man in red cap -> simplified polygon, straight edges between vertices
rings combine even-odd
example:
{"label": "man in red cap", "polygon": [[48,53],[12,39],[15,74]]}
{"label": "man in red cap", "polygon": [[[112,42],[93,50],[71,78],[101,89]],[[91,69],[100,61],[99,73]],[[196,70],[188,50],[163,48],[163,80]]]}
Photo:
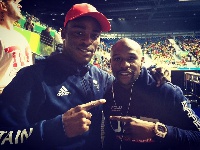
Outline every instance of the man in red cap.
{"label": "man in red cap", "polygon": [[[20,70],[16,77],[13,80],[4,90],[1,96],[1,107],[0,111],[1,129],[1,146],[12,148],[11,145],[15,148],[28,149],[83,149],[101,149],[101,130],[102,106],[100,105],[106,102],[101,99],[106,91],[112,83],[113,79],[109,74],[90,64],[89,63],[96,50],[98,45],[100,42],[100,33],[109,31],[111,27],[109,22],[105,16],[96,10],[92,5],[85,3],[75,5],[67,12],[62,33],[64,39],[63,46],[63,53],[51,56],[42,62]],[[12,134],[12,138],[8,138],[8,137]]]}

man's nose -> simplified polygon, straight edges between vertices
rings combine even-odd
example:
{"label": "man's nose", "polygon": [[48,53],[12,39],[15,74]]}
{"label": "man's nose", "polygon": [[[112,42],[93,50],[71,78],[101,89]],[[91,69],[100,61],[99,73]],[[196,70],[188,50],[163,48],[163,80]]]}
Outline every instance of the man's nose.
{"label": "man's nose", "polygon": [[93,43],[93,39],[91,38],[90,34],[86,34],[83,38],[82,40],[83,40],[86,45],[89,45]]}
{"label": "man's nose", "polygon": [[21,10],[22,6],[23,5],[18,4],[18,8],[20,8]]}
{"label": "man's nose", "polygon": [[126,68],[130,67],[130,63],[127,61],[123,60],[120,65],[121,68]]}

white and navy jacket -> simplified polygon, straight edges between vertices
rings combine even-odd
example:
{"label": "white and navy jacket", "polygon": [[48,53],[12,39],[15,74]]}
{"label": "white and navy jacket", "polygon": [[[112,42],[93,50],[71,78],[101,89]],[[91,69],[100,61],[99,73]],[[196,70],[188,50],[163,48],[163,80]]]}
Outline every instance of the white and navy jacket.
{"label": "white and navy jacket", "polygon": [[[92,117],[90,130],[81,136],[70,138],[66,137],[63,128],[62,119],[61,115],[68,110],[78,105],[103,98],[106,91],[111,85],[113,81],[113,77],[95,66],[89,64],[85,66],[78,66],[67,58],[62,54],[58,54],[36,64],[25,68],[19,71],[17,75],[9,85],[4,90],[1,96],[0,121],[1,141],[1,147],[6,148],[12,146],[16,148],[20,145],[21,150],[26,149],[60,149],[64,150],[89,149],[96,149],[101,148],[101,128],[102,106],[96,107],[90,110]],[[9,137],[12,133],[12,137],[10,140]]]}

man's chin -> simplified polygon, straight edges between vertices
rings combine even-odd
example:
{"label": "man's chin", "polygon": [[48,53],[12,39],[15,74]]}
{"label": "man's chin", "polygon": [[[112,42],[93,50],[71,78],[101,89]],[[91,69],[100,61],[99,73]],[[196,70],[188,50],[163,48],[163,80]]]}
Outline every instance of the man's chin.
{"label": "man's chin", "polygon": [[122,78],[118,77],[118,80],[120,84],[124,87],[128,87],[127,88],[131,86],[133,82],[132,82],[131,78]]}
{"label": "man's chin", "polygon": [[90,61],[92,59],[84,59],[86,60],[79,61],[77,62],[81,65],[87,65]]}
{"label": "man's chin", "polygon": [[131,77],[127,77],[123,76],[119,75],[121,76],[118,76],[118,80],[119,80],[121,84],[126,85],[132,84],[131,83]]}
{"label": "man's chin", "polygon": [[126,87],[128,87],[132,84],[128,81],[125,81],[119,80],[119,83],[124,87],[128,86]]}

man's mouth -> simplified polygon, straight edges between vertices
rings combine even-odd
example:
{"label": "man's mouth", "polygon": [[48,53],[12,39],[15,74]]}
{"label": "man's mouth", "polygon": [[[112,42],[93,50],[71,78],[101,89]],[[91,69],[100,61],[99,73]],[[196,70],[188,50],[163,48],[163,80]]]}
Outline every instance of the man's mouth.
{"label": "man's mouth", "polygon": [[130,75],[130,73],[120,73],[121,75],[126,76]]}
{"label": "man's mouth", "polygon": [[132,72],[130,71],[120,71],[119,74],[123,76],[131,76],[132,74]]}
{"label": "man's mouth", "polygon": [[84,49],[79,49],[80,51],[86,54],[90,53],[94,53],[93,52],[92,50]]}

